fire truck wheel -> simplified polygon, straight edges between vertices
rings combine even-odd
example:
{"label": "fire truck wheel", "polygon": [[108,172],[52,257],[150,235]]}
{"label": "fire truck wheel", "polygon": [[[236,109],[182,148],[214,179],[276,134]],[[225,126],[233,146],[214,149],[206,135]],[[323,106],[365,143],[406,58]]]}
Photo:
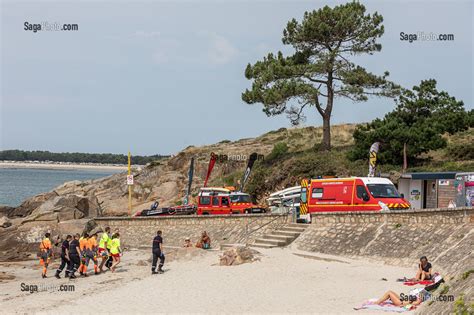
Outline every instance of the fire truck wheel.
{"label": "fire truck wheel", "polygon": [[202,215],[209,215],[209,213],[207,212],[203,212]]}

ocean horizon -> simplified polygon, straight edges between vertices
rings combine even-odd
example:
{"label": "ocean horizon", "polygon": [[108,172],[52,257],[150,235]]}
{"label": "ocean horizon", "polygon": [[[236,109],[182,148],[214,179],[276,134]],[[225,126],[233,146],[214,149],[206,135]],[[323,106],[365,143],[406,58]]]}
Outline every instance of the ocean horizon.
{"label": "ocean horizon", "polygon": [[76,180],[82,181],[106,177],[124,171],[119,169],[54,169],[32,168],[0,168],[0,205],[14,207],[18,206],[25,200],[38,194],[50,191],[66,182]]}

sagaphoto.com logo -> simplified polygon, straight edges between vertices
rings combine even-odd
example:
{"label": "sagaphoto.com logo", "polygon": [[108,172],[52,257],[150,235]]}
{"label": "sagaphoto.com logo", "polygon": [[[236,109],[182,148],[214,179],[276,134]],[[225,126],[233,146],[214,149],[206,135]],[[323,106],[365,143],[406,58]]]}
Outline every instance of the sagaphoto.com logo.
{"label": "sagaphoto.com logo", "polygon": [[38,23],[32,23],[28,21],[25,21],[23,25],[24,30],[26,31],[30,31],[34,33],[40,32],[43,31],[48,31],[52,32],[57,31],[77,31],[80,29],[79,28],[78,24],[63,23],[55,22],[51,22],[45,21]]}
{"label": "sagaphoto.com logo", "polygon": [[418,31],[420,32],[412,33],[400,32],[400,41],[405,41],[410,43],[418,41],[441,41],[439,42],[448,41],[452,41],[456,40],[454,34],[436,33],[432,32],[428,32]]}

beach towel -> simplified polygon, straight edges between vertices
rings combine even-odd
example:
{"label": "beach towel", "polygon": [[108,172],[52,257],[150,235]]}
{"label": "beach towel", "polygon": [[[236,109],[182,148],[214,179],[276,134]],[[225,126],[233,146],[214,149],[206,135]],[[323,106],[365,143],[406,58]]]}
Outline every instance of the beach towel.
{"label": "beach towel", "polygon": [[434,281],[432,280],[425,280],[421,281],[407,281],[402,284],[409,286],[420,285],[430,285],[434,283]]}
{"label": "beach towel", "polygon": [[390,312],[395,312],[399,313],[406,312],[412,310],[416,308],[417,307],[412,305],[402,306],[396,306],[391,303],[391,301],[386,301],[379,305],[380,304],[375,304],[376,299],[371,299],[367,301],[366,301],[359,307],[355,307],[354,310],[359,310],[363,309],[374,310]]}

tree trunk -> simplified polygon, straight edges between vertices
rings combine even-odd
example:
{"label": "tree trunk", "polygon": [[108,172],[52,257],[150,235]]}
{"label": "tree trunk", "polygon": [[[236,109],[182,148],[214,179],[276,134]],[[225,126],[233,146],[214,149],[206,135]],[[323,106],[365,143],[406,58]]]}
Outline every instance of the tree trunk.
{"label": "tree trunk", "polygon": [[323,118],[323,133],[322,146],[325,151],[330,151],[331,147],[331,140],[330,121],[330,115],[326,114],[322,116]]}

